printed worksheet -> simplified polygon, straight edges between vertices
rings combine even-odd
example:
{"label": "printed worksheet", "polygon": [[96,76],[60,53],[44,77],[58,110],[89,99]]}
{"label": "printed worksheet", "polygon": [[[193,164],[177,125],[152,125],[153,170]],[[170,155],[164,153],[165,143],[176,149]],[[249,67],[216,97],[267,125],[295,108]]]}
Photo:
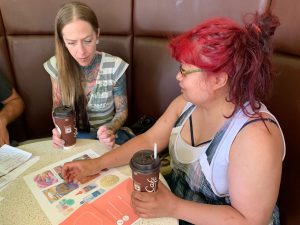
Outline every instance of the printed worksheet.
{"label": "printed worksheet", "polygon": [[7,174],[11,171],[24,163],[28,160],[29,160],[32,155],[31,153],[25,151],[15,147],[10,146],[5,144],[0,149],[0,176],[6,175]]}
{"label": "printed worksheet", "polygon": [[66,183],[63,179],[61,173],[62,166],[66,162],[77,160],[93,158],[100,156],[92,150],[87,150],[85,151],[34,172],[23,177],[23,178],[52,224],[59,224],[62,222],[78,209],[86,203],[90,204],[117,185],[124,181],[127,177],[121,173],[116,169],[105,169],[96,177],[84,184],[70,183]]}

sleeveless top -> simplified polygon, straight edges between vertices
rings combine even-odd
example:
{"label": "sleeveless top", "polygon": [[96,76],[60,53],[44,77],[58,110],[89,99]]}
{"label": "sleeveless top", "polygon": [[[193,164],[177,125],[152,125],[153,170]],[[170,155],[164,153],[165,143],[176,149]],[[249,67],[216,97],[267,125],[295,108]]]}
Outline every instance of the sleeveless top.
{"label": "sleeveless top", "polygon": [[[89,68],[97,69],[96,83],[87,97],[88,104],[87,105],[87,112],[89,120],[91,131],[96,131],[102,125],[112,120],[115,113],[115,109],[113,95],[114,97],[114,90],[118,88],[118,86],[126,85],[125,72],[128,66],[128,64],[120,58],[103,52],[96,52],[95,56],[90,65],[86,67],[81,67],[81,71],[86,75],[91,72]],[[50,75],[54,79],[58,79],[58,70],[56,64],[56,57],[54,56],[47,61],[43,64],[45,69]],[[118,82],[123,82],[119,85]]]}
{"label": "sleeveless top", "polygon": [[[180,133],[184,124],[197,106],[187,103],[180,117],[179,117],[172,130],[169,143],[169,149],[171,160],[172,173],[168,178],[170,188],[175,194],[181,198],[197,202],[219,205],[231,205],[228,189],[227,171],[228,167],[230,148],[236,136],[245,123],[249,120],[249,117],[240,110],[233,115],[233,117],[229,118],[211,141],[202,145],[194,147],[185,142],[181,137]],[[270,225],[280,224],[278,207],[276,206],[274,209]],[[267,113],[276,121],[282,135],[283,140],[284,142],[284,137],[278,122],[274,116],[267,110],[266,106],[262,104],[259,111]],[[180,224],[191,224],[185,221],[180,221]],[[249,104],[246,108],[250,112],[251,112]],[[284,154],[286,149],[284,144]]]}

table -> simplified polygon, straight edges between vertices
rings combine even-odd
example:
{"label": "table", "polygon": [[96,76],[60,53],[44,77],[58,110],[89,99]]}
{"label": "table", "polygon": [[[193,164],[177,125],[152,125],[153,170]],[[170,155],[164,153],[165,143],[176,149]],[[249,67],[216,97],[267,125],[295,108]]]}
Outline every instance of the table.
{"label": "table", "polygon": [[[15,180],[8,185],[4,190],[0,192],[0,196],[5,198],[0,203],[0,225],[46,225],[51,224],[47,217],[44,213],[39,204],[26,184],[23,178],[23,176],[43,168],[44,167],[86,150],[91,149],[100,154],[102,154],[106,151],[104,146],[96,140],[82,139],[78,139],[75,148],[67,150],[55,149],[53,148],[50,140],[31,143],[31,144],[22,145],[17,148],[19,148],[32,153],[35,156],[40,156],[40,160],[28,169]],[[142,219],[138,221],[137,225],[178,225],[178,220],[173,218],[156,218],[154,219]],[[131,171],[129,165],[117,168],[123,175],[131,176]],[[163,177],[159,176],[162,182],[166,183]]]}

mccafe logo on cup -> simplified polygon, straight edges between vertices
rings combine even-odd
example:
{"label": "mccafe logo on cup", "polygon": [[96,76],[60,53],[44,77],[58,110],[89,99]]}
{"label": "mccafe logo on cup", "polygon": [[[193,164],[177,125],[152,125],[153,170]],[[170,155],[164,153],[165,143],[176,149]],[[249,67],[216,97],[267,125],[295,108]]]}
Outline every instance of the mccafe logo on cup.
{"label": "mccafe logo on cup", "polygon": [[53,112],[53,117],[55,125],[58,131],[61,135],[61,138],[65,141],[64,148],[66,149],[70,148],[74,146],[76,142],[76,124],[75,113],[71,106],[60,106],[56,108],[55,108]]}
{"label": "mccafe logo on cup", "polygon": [[137,152],[133,155],[133,156],[130,161],[130,166],[132,170],[132,174],[134,190],[144,192],[154,192],[157,190],[157,186],[159,179],[160,165],[160,161],[158,157],[154,158],[154,152],[151,150],[142,150]]}

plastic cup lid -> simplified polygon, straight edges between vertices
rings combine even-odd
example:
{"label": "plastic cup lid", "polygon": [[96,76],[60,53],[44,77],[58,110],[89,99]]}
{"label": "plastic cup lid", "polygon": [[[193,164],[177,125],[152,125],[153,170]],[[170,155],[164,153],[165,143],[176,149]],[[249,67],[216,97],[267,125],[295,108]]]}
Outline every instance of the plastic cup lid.
{"label": "plastic cup lid", "polygon": [[70,106],[58,106],[60,107],[56,107],[53,112],[53,116],[58,117],[66,117],[70,116],[74,114],[73,108]]}
{"label": "plastic cup lid", "polygon": [[154,158],[154,154],[152,150],[143,150],[136,152],[133,156],[130,161],[130,165],[131,169],[142,172],[151,172],[156,170],[160,168],[160,161],[158,157],[155,160]]}

